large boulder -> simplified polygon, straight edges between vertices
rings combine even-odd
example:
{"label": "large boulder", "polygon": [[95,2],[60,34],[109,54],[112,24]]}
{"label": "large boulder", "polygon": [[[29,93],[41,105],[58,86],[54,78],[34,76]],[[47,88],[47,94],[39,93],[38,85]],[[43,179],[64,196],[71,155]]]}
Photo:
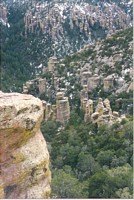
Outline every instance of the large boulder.
{"label": "large boulder", "polygon": [[0,92],[0,198],[11,198],[15,199],[24,198],[48,198],[51,192],[50,185],[51,179],[51,175],[49,167],[49,154],[47,148],[46,142],[40,130],[40,124],[43,118],[43,114],[44,112],[42,103],[39,99],[34,97],[30,95],[15,93],[6,93]]}

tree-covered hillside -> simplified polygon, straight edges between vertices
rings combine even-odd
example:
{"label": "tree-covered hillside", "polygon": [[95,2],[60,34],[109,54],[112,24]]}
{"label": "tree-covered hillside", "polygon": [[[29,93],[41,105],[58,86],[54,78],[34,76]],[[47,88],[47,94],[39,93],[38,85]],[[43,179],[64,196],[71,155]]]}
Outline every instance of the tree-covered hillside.
{"label": "tree-covered hillside", "polygon": [[42,124],[42,131],[44,136],[48,142],[48,146],[50,154],[52,174],[52,198],[127,198],[132,198],[133,190],[133,141],[132,120],[131,116],[128,121],[122,121],[122,123],[117,123],[110,127],[106,126],[102,126],[98,128],[94,125],[89,123],[89,124],[84,123],[81,116],[74,112],[71,112],[71,117],[69,122],[63,131],[58,131],[59,124],[53,121],[49,121]]}
{"label": "tree-covered hillside", "polygon": [[[74,54],[66,56],[59,64],[56,69],[58,74],[54,75],[52,73],[46,72],[41,75],[42,78],[46,78],[48,86],[53,92],[55,94],[57,89],[59,91],[64,89],[66,97],[68,96],[71,108],[75,109],[79,111],[80,107],[80,99],[81,93],[83,86],[81,83],[83,76],[82,74],[89,72],[93,78],[96,74],[100,77],[101,81],[99,85],[94,89],[88,92],[88,98],[89,98],[95,101],[99,98],[107,98],[110,100],[111,106],[113,110],[125,113],[129,110],[132,114],[133,95],[132,88],[129,90],[126,89],[132,84],[133,75],[132,77],[133,72],[132,68],[133,64],[132,59],[132,28],[126,30],[120,31],[113,35],[91,46],[90,45],[78,52]],[[104,84],[103,79],[109,76],[115,76],[112,88],[107,91],[104,90]],[[51,103],[55,102],[57,96],[52,95],[49,98],[47,90],[39,97],[42,99],[48,101]],[[59,85],[54,90],[53,85],[53,76],[58,77]],[[122,102],[121,102],[120,106],[116,104],[116,100],[118,101],[120,98]],[[38,95],[35,90],[34,94]]]}
{"label": "tree-covered hillside", "polygon": [[[1,5],[7,7],[7,18],[3,15],[0,19],[1,42],[0,61],[0,90],[7,92],[17,91],[22,92],[22,88],[24,93],[29,93],[41,99],[45,108],[44,113],[44,120],[42,123],[41,130],[47,142],[50,155],[52,176],[52,191],[51,198],[108,198],[133,199],[133,90],[132,33],[132,15],[129,1],[124,0],[120,1],[110,0],[99,1],[97,0],[59,1],[51,1],[35,0],[31,1],[7,0]],[[62,113],[66,119],[66,123],[57,122],[57,116]],[[53,55],[54,63],[50,63],[54,69],[49,70],[48,63],[49,57]],[[100,121],[95,121],[92,117],[96,112]],[[101,107],[100,112],[96,108],[100,99]],[[59,102],[63,103],[61,107],[57,106]],[[63,114],[64,108],[69,112]],[[104,103],[104,99],[108,102],[108,106]],[[85,121],[85,113],[88,115]],[[114,16],[110,20],[110,16]],[[60,93],[59,97],[56,93]]]}
{"label": "tree-covered hillside", "polygon": [[[87,47],[86,49],[67,57],[62,61],[62,65],[58,69],[59,75],[62,79],[61,88],[66,88],[66,85],[64,81],[70,82],[70,86],[67,87],[66,94],[68,96],[72,95],[73,98],[70,98],[71,114],[70,119],[63,130],[61,124],[51,120],[42,123],[42,132],[47,141],[51,159],[52,179],[52,198],[120,198],[133,199],[133,118],[133,108],[132,110],[133,96],[132,91],[123,91],[119,93],[116,93],[117,87],[117,82],[113,89],[106,92],[103,89],[103,85],[100,85],[88,94],[89,98],[96,101],[99,97],[103,98],[108,98],[110,101],[112,110],[117,111],[126,115],[126,117],[120,122],[115,123],[111,126],[107,125],[102,125],[98,127],[96,123],[84,122],[84,114],[80,102],[80,93],[81,87],[80,82],[77,81],[76,74],[78,74],[78,70],[86,64],[90,65],[93,72],[97,69],[99,74],[106,76],[115,73],[125,80],[124,85],[130,83],[132,79],[131,73],[122,76],[122,69],[128,71],[132,66],[132,49],[131,45],[132,37],[132,29],[127,29],[129,30],[119,32],[107,39],[102,41],[91,48]],[[118,59],[121,54],[122,56],[120,60],[117,59],[114,64],[114,69],[110,65],[110,57],[114,57],[116,54]],[[122,99],[122,103],[117,105],[117,100]],[[73,75],[68,77],[66,71]],[[45,77],[50,80],[51,75]],[[106,63],[102,62],[103,58]]]}
{"label": "tree-covered hillside", "polygon": [[[4,9],[4,14],[0,17],[2,44],[1,48],[2,70],[2,91],[22,91],[22,86],[25,81],[29,79],[35,78],[35,76],[41,73],[40,69],[38,68],[40,65],[45,66],[47,65],[48,58],[54,54],[54,50],[55,48],[56,55],[61,58],[75,52],[84,47],[85,44],[94,43],[98,38],[102,39],[108,34],[114,33],[116,30],[125,29],[132,26],[132,14],[131,1],[122,0],[121,2],[110,1],[107,0],[103,1],[91,0],[93,1],[80,0],[76,2],[74,1],[45,1],[41,0],[39,1],[35,0],[31,1],[9,0],[3,0],[0,5],[1,8]],[[108,23],[106,23],[108,13],[112,13]],[[100,13],[100,16],[92,14],[96,12]]]}

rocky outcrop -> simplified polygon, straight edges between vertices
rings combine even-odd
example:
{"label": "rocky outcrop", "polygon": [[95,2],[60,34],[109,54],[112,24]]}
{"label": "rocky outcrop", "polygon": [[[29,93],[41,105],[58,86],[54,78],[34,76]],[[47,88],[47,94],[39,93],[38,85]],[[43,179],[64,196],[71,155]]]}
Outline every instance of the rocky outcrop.
{"label": "rocky outcrop", "polygon": [[37,78],[35,79],[27,81],[24,85],[23,83],[23,92],[24,94],[28,94],[29,93],[30,95],[31,91],[35,91],[35,92],[39,94],[37,95],[41,95],[45,93],[46,91],[46,78]]}
{"label": "rocky outcrop", "polygon": [[103,104],[102,98],[99,98],[97,107],[96,108],[96,112],[100,113],[99,114],[99,116],[103,114],[104,105]]}
{"label": "rocky outcrop", "polygon": [[96,108],[95,112],[91,115],[91,119],[92,123],[97,123],[98,127],[99,126],[104,124],[111,125],[116,122],[121,122],[123,118],[126,119],[126,117],[124,116],[120,116],[118,112],[113,111],[113,113],[110,105],[110,101],[107,99],[104,100],[104,101],[100,98],[99,97],[98,103],[96,107]]}
{"label": "rocky outcrop", "polygon": [[40,95],[44,93],[45,93],[46,89],[46,79],[41,79],[40,77],[39,82],[39,95]]}
{"label": "rocky outcrop", "polygon": [[129,85],[127,89],[127,93],[131,91],[133,91],[133,80]]}
{"label": "rocky outcrop", "polygon": [[90,122],[91,120],[91,115],[93,112],[93,101],[90,99],[89,99],[86,104],[85,111],[84,121],[86,122]]}
{"label": "rocky outcrop", "polygon": [[81,86],[87,85],[88,83],[88,78],[92,77],[91,76],[91,72],[89,71],[84,71],[81,75]]}
{"label": "rocky outcrop", "polygon": [[104,88],[103,88],[105,92],[107,92],[111,90],[112,88],[113,90],[113,83],[114,79],[113,75],[110,75],[106,77],[106,79],[105,77],[103,81],[104,85]]}
{"label": "rocky outcrop", "polygon": [[[78,1],[80,2],[66,0],[61,3],[60,1],[50,1],[53,3],[47,3],[43,1],[38,1],[32,0],[32,6],[29,5],[24,17],[25,29],[25,35],[30,32],[38,34],[41,32],[44,33],[48,33],[52,37],[53,41],[62,40],[64,41],[63,44],[66,43],[67,38],[65,37],[67,34],[65,29],[65,25],[68,20],[68,28],[70,32],[77,27],[80,31],[81,35],[83,33],[88,37],[88,41],[92,39],[92,29],[98,22],[101,29],[106,30],[106,34],[108,35],[112,33],[117,29],[124,29],[129,26],[130,26],[131,20],[129,16],[125,11],[116,4],[111,2],[107,3],[101,1],[101,2],[94,5],[91,0],[90,3],[86,3],[83,1]],[[132,3],[129,2],[130,7]]]}
{"label": "rocky outcrop", "polygon": [[0,23],[1,21],[3,25],[6,25],[7,23],[7,17],[8,11],[6,6],[1,3],[3,2],[0,2]]}
{"label": "rocky outcrop", "polygon": [[127,90],[129,86],[129,84],[128,83],[124,83],[124,85],[118,89],[116,90],[116,94],[119,94],[123,92],[127,91]]}
{"label": "rocky outcrop", "polygon": [[99,86],[101,81],[100,78],[101,77],[96,74],[95,73],[93,77],[92,75],[92,77],[88,79],[88,91],[91,91],[97,88],[97,86]]}
{"label": "rocky outcrop", "polygon": [[52,114],[52,105],[51,104],[46,102],[47,101],[41,101],[43,102],[44,112],[44,118],[46,122],[51,116]]}
{"label": "rocky outcrop", "polygon": [[82,103],[83,99],[87,98],[85,99],[88,99],[88,90],[87,85],[84,85],[82,90],[81,91],[80,95],[81,101]]}
{"label": "rocky outcrop", "polygon": [[53,72],[55,71],[56,67],[58,62],[56,57],[54,56],[52,57],[50,57],[48,63],[48,71]]}
{"label": "rocky outcrop", "polygon": [[60,122],[64,125],[67,123],[70,117],[70,108],[69,104],[68,97],[64,97],[64,93],[62,92],[58,92],[56,96],[56,110],[57,108],[56,120]]}
{"label": "rocky outcrop", "polygon": [[11,198],[15,199],[24,198],[48,198],[50,194],[51,188],[50,190],[51,175],[49,167],[49,155],[46,143],[40,130],[40,124],[43,118],[43,113],[44,111],[42,103],[39,99],[34,97],[30,95],[15,93],[6,93],[0,92],[0,198]]}
{"label": "rocky outcrop", "polygon": [[120,122],[123,120],[121,119],[126,119],[125,115],[119,115],[119,113],[115,111],[112,111],[110,104],[110,101],[107,99],[104,100],[104,102],[102,98],[100,98],[98,99],[98,103],[94,109],[93,102],[93,100],[87,98],[81,99],[81,108],[84,112],[84,120],[86,123],[90,122],[95,123],[99,126],[98,127],[101,125],[108,124],[106,125],[111,125],[116,122]]}

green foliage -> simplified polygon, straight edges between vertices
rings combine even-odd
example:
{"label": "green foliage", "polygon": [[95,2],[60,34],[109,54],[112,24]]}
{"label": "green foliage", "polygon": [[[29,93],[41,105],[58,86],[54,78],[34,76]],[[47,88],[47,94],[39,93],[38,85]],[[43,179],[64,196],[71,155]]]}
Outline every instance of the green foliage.
{"label": "green foliage", "polygon": [[52,76],[52,73],[48,71],[49,72],[45,72],[42,76],[42,78],[46,78],[48,82],[49,80]]}
{"label": "green foliage", "polygon": [[106,165],[110,167],[114,154],[111,150],[105,150],[107,151],[102,151],[98,153],[97,158],[96,158],[99,163],[101,166]]}
{"label": "green foliage", "polygon": [[117,184],[117,178],[114,179],[106,174],[105,172],[97,172],[96,174],[92,176],[89,180],[89,197],[92,198],[108,198],[113,197],[114,193],[117,189],[115,184]]}
{"label": "green foliage", "polygon": [[[84,123],[82,119],[78,114],[73,111],[71,114],[71,120],[64,129],[57,133],[57,125],[52,122],[46,122],[44,127],[42,131],[46,139],[48,137],[50,152],[51,163],[52,169],[52,197],[63,198],[117,198],[120,196],[127,196],[132,197],[132,183],[133,147],[132,149],[133,141],[133,124],[130,120],[123,123],[117,123],[110,127],[104,125],[98,128],[93,124],[88,124]],[[122,195],[121,195],[121,191],[123,191]]]}
{"label": "green foliage", "polygon": [[[133,107],[132,109],[133,101],[133,91],[131,91],[127,93],[126,91],[122,92],[119,94],[114,96],[113,94],[106,92],[108,93],[101,91],[100,94],[100,96],[104,98],[108,98],[110,100],[110,104],[113,111],[117,111],[122,110],[123,112],[124,113],[130,115],[134,114],[133,113]],[[116,102],[117,99],[121,99],[120,103],[118,105]],[[130,105],[130,107],[128,110],[128,105]]]}
{"label": "green foliage", "polygon": [[88,197],[88,193],[86,189],[86,193],[85,191],[87,184],[83,182],[84,183],[80,183],[79,180],[72,176],[70,175],[72,174],[64,172],[62,169],[53,172],[52,187],[52,197],[55,198],[86,198]]}
{"label": "green foliage", "polygon": [[81,119],[78,114],[74,111],[71,111],[70,115],[69,124],[67,125],[72,125],[76,126],[81,123]]}
{"label": "green foliage", "polygon": [[128,28],[128,29],[121,31],[117,33],[110,38],[108,38],[104,41],[104,45],[105,45],[103,50],[105,51],[109,49],[109,48],[113,46],[117,46],[117,45],[121,48],[119,49],[124,48],[126,48],[129,42],[132,41],[132,32],[133,32],[132,28]]}
{"label": "green foliage", "polygon": [[99,165],[94,159],[91,154],[83,152],[84,151],[81,151],[78,157],[78,162],[76,168],[77,168],[79,173],[78,176],[80,180],[87,179],[87,177],[92,176],[98,169],[99,171],[100,166]]}
{"label": "green foliage", "polygon": [[[1,44],[2,60],[1,66],[2,68],[2,90],[5,91],[17,91],[22,92],[22,87],[24,82],[31,79],[35,78],[35,74],[40,72],[39,71],[36,67],[36,69],[34,68],[42,63],[46,66],[47,60],[42,53],[43,49],[47,53],[48,57],[52,54],[51,43],[51,38],[47,35],[46,46],[41,44],[43,43],[36,41],[41,41],[45,38],[44,37],[43,35],[26,34],[28,35],[26,37],[24,31],[25,30],[24,23],[24,17],[25,9],[22,5],[22,7],[14,6],[10,6],[8,9],[8,21],[10,25],[10,28],[5,27],[1,25],[0,26],[1,34],[1,38],[2,46]],[[48,51],[47,47],[49,43],[49,51]]]}
{"label": "green foliage", "polygon": [[119,191],[124,190],[125,187],[129,188],[126,190],[130,192],[126,195],[128,195],[132,197],[132,168],[128,166],[125,166],[121,167],[113,168],[113,169],[100,172],[96,172],[89,180],[89,197],[92,198],[96,197],[97,198],[116,198],[120,196],[118,195],[121,195]]}
{"label": "green foliage", "polygon": [[60,122],[50,121],[46,121],[48,122],[43,122],[41,126],[41,129],[44,136],[48,142],[52,141],[54,135],[55,136],[57,133],[57,131],[60,124],[58,123]]}
{"label": "green foliage", "polygon": [[95,56],[95,52],[91,49],[87,49],[89,50],[82,51],[81,53],[76,53],[70,56],[66,56],[64,62],[65,64],[69,64],[71,62],[76,62],[81,60],[85,60],[87,58],[91,55],[93,54],[93,56]]}
{"label": "green foliage", "polygon": [[2,31],[1,37],[2,41],[1,50],[3,52],[2,57],[2,90],[5,91],[20,91],[21,93],[23,82],[29,79],[31,79],[31,75],[34,74],[33,68],[28,64],[28,62],[30,63],[27,50],[27,45],[25,42],[25,38],[22,32],[23,28],[24,28],[23,15],[24,10],[20,9],[14,9],[11,7],[9,11],[10,15],[9,16],[9,22],[11,26],[10,29],[0,27]]}

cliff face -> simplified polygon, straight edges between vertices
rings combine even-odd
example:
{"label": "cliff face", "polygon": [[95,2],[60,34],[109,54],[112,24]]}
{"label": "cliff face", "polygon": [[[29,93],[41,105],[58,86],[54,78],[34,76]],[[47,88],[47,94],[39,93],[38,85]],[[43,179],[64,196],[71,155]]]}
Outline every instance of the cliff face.
{"label": "cliff face", "polygon": [[38,99],[30,95],[21,94],[17,93],[4,93],[0,92],[0,198],[48,198],[50,194],[51,189],[50,188],[51,174],[49,168],[49,155],[46,143],[40,131],[40,124],[43,118],[43,109],[42,102]]}

